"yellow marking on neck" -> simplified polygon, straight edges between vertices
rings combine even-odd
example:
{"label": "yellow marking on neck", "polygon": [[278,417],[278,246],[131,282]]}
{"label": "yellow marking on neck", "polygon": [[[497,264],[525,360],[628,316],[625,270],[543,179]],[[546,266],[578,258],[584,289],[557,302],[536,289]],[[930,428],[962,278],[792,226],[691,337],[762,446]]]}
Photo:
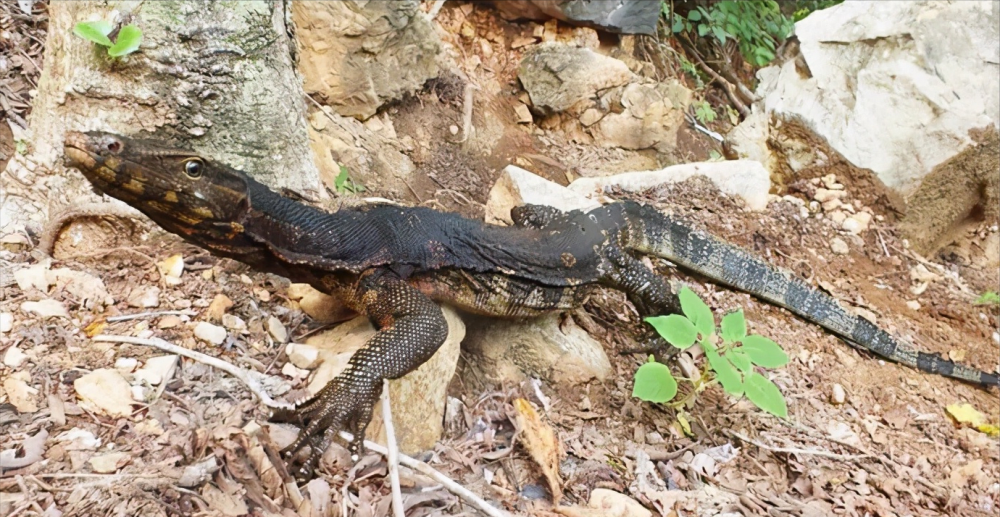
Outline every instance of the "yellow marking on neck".
{"label": "yellow marking on neck", "polygon": [[176,203],[178,202],[178,198],[176,192],[172,191],[167,191],[164,195],[163,199],[168,202],[172,203]]}
{"label": "yellow marking on neck", "polygon": [[127,182],[122,184],[120,187],[134,194],[142,194],[144,191],[144,185],[134,179],[131,179]]}

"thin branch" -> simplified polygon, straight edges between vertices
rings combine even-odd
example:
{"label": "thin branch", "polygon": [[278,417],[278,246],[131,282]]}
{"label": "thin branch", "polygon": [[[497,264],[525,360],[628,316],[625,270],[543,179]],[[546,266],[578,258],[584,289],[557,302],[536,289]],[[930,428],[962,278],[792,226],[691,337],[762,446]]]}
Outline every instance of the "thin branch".
{"label": "thin branch", "polygon": [[155,347],[161,350],[188,358],[225,371],[245,384],[249,390],[257,396],[265,406],[272,408],[295,409],[291,404],[274,401],[263,388],[264,383],[272,379],[279,379],[258,372],[241,368],[229,363],[202,353],[183,348],[158,338],[152,338],[146,339],[128,336],[106,335],[93,336],[94,341],[123,343]]}
{"label": "thin branch", "polygon": [[[399,454],[399,463],[425,475],[435,480],[451,492],[490,517],[512,517],[508,513],[492,506],[484,500],[435,469],[426,463],[402,454]],[[365,440],[363,444],[366,448],[387,457],[389,451],[384,447],[371,441]],[[345,431],[340,431],[339,436],[348,442],[353,441],[353,436]]]}
{"label": "thin branch", "polygon": [[389,388],[389,383],[388,379],[384,379],[381,397],[383,421],[386,437],[388,471],[390,479],[393,513],[395,517],[405,517],[404,508],[401,493],[399,475],[399,452],[395,437],[390,405]]}
{"label": "thin branch", "polygon": [[729,430],[725,430],[726,433],[747,443],[750,443],[758,447],[771,452],[780,453],[810,455],[823,457],[845,461],[854,461],[859,459],[870,458],[873,454],[845,455],[822,450],[818,450],[791,448],[784,448],[771,446],[745,436],[735,431]]}
{"label": "thin branch", "polygon": [[135,319],[150,318],[170,315],[183,316],[197,316],[198,313],[190,310],[179,310],[175,311],[159,311],[147,312],[123,315],[109,317],[104,320],[109,323],[131,320]]}
{"label": "thin branch", "polygon": [[692,47],[688,47],[689,52],[695,59],[700,68],[707,74],[717,81],[727,95],[730,100],[744,119],[750,115],[750,110],[742,101],[736,93],[732,84],[720,75],[708,65],[705,62],[697,51]]}

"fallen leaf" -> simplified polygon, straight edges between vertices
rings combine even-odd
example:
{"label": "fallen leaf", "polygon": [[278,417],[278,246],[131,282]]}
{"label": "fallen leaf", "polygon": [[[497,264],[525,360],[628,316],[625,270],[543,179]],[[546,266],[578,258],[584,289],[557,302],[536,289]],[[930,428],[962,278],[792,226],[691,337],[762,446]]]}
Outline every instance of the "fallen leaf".
{"label": "fallen leaf", "polygon": [[18,372],[18,373],[7,377],[3,382],[3,388],[9,401],[19,413],[33,413],[38,411],[37,400],[38,390],[28,385],[25,379],[24,380],[20,374],[27,372]]}
{"label": "fallen leaf", "polygon": [[98,369],[75,380],[74,387],[81,400],[81,405],[101,414],[117,417],[131,416],[133,400],[131,394],[131,387],[117,370],[109,369]]}
{"label": "fallen leaf", "polygon": [[102,334],[107,325],[107,323],[103,317],[92,322],[85,327],[84,331],[87,337],[93,337],[97,335]]}
{"label": "fallen leaf", "polygon": [[532,458],[541,468],[553,495],[553,504],[557,506],[562,496],[561,481],[559,475],[559,461],[561,453],[561,447],[553,429],[543,421],[527,400],[519,398],[514,401],[515,412],[515,423],[520,431],[523,443]]}
{"label": "fallen leaf", "polygon": [[952,404],[946,407],[947,413],[958,423],[967,425],[992,437],[1000,437],[1000,426],[986,422],[986,417],[970,404],[966,403]]}

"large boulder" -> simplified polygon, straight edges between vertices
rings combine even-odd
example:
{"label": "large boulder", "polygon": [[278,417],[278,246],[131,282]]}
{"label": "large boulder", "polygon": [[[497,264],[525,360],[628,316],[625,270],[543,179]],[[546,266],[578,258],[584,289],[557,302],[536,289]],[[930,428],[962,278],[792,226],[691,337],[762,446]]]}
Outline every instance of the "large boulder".
{"label": "large boulder", "polygon": [[[925,252],[944,230],[980,207],[989,213],[991,196],[982,194],[994,190],[989,177],[945,165],[972,147],[984,156],[996,156],[1000,150],[989,134],[1000,126],[1000,47],[1000,3],[987,1],[945,2],[924,1],[902,2],[848,2],[814,13],[795,25],[800,54],[780,65],[761,70],[759,91],[766,114],[801,124],[829,143],[830,147],[857,167],[871,169],[885,185],[911,205],[922,200],[953,199],[948,210],[921,209],[906,217],[909,239]],[[956,181],[929,181],[932,172],[944,167]],[[741,152],[741,156],[753,156],[753,152]],[[761,125],[759,117],[751,123]]]}
{"label": "large boulder", "polygon": [[544,20],[553,18],[577,25],[583,25],[621,34],[655,34],[660,12],[660,2],[651,0],[494,0],[494,4],[503,17],[513,20],[521,19]]}
{"label": "large boulder", "polygon": [[342,115],[365,119],[373,115],[382,104],[421,87],[429,79],[437,76],[439,68],[437,58],[441,50],[440,41],[430,22],[420,10],[418,0],[393,1],[319,2],[297,1],[292,3],[292,14],[299,46],[299,69],[303,76],[305,92],[319,94]]}

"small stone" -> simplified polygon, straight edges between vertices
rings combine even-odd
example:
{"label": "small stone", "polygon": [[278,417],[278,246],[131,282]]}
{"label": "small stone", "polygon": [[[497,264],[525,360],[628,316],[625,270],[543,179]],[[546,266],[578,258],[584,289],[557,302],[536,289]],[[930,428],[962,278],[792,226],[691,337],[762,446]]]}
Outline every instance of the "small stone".
{"label": "small stone", "polygon": [[581,124],[587,127],[591,126],[596,123],[600,121],[604,116],[603,112],[595,108],[588,108],[578,118]]}
{"label": "small stone", "polygon": [[871,213],[862,210],[856,213],[853,217],[854,219],[858,220],[861,225],[862,225],[864,229],[867,229],[873,217]]}
{"label": "small stone", "polygon": [[224,314],[222,317],[222,323],[224,327],[230,330],[242,331],[247,329],[247,325],[243,319],[237,316],[230,314]]}
{"label": "small stone", "polygon": [[209,269],[204,270],[201,275],[203,279],[208,280],[212,280],[214,276],[214,274],[213,269],[209,268]]}
{"label": "small stone", "polygon": [[213,321],[221,321],[223,315],[227,310],[233,306],[233,302],[230,298],[220,292],[213,299],[209,305],[206,312],[209,319]]}
{"label": "small stone", "polygon": [[836,238],[831,239],[830,246],[831,250],[836,254],[845,255],[849,253],[849,248],[846,242],[838,237],[834,237]]}
{"label": "small stone", "polygon": [[11,368],[17,368],[26,361],[29,357],[16,346],[8,349],[4,355],[3,360],[4,365]]}
{"label": "small stone", "polygon": [[453,135],[457,135],[459,130],[458,126],[456,125],[450,125],[449,128],[449,132]]}
{"label": "small stone", "polygon": [[147,394],[151,392],[146,386],[142,385],[134,385],[130,387],[130,392],[132,399],[137,402],[143,403],[147,402]]}
{"label": "small stone", "polygon": [[847,218],[847,214],[842,211],[838,210],[834,210],[827,215],[838,227],[841,227],[843,223]]}
{"label": "small stone", "polygon": [[117,471],[119,464],[123,465],[127,463],[125,460],[129,457],[126,453],[119,452],[115,453],[110,453],[91,457],[88,461],[95,472],[101,474],[109,474]]}
{"label": "small stone", "polygon": [[833,384],[830,397],[830,402],[836,405],[841,405],[845,402],[846,398],[846,392],[842,385],[838,384]]}
{"label": "small stone", "polygon": [[175,328],[180,325],[183,321],[179,316],[173,315],[168,315],[163,317],[159,320],[157,324],[158,328],[163,329]]}
{"label": "small stone", "polygon": [[843,203],[838,199],[831,199],[822,203],[822,207],[825,212],[829,212],[834,210],[840,207]]}
{"label": "small stone", "polygon": [[25,302],[21,305],[21,310],[25,312],[37,314],[43,318],[58,317],[69,318],[69,314],[61,302],[51,299],[44,299],[36,302],[33,301]]}
{"label": "small stone", "polygon": [[116,417],[127,417],[131,415],[133,399],[131,395],[131,387],[118,370],[106,369],[98,369],[75,380],[74,388],[83,408],[105,415]]}
{"label": "small stone", "polygon": [[174,355],[166,355],[152,357],[146,360],[144,366],[133,374],[136,379],[148,382],[151,385],[157,385],[169,379],[178,360],[178,356]]}
{"label": "small stone", "polygon": [[911,309],[912,310],[916,311],[920,310],[921,307],[920,303],[916,300],[910,300],[906,302],[907,307]]}
{"label": "small stone", "polygon": [[246,285],[252,285],[253,283],[252,279],[247,275],[245,274],[241,274],[239,278],[242,283]]}
{"label": "small stone", "polygon": [[1000,332],[993,332],[992,335],[992,337],[994,341],[997,345],[1000,345]]}
{"label": "small stone", "polygon": [[657,445],[665,443],[665,441],[661,434],[655,431],[652,431],[646,434],[645,439],[646,443],[650,445]]}
{"label": "small stone", "polygon": [[522,36],[515,38],[511,44],[511,49],[516,49],[524,47],[535,43],[536,39],[533,37],[527,37]]}
{"label": "small stone", "polygon": [[304,344],[289,343],[285,349],[286,354],[289,358],[289,362],[302,369],[312,369],[316,367],[319,361],[319,351],[315,346]]}
{"label": "small stone", "polygon": [[821,205],[819,202],[815,201],[810,201],[808,206],[809,212],[814,213],[819,212]]}
{"label": "small stone", "polygon": [[159,270],[162,275],[175,278],[180,278],[184,269],[184,265],[183,256],[179,254],[175,254],[162,261],[157,264]]}
{"label": "small stone", "polygon": [[289,362],[283,366],[281,372],[285,375],[297,379],[305,378],[309,373],[308,371],[297,368],[296,366]]}
{"label": "small stone", "polygon": [[11,331],[13,326],[13,314],[11,313],[5,312],[0,314],[0,333],[6,333]]}
{"label": "small stone", "polygon": [[125,373],[130,373],[134,371],[138,365],[138,360],[134,358],[126,357],[117,358],[114,364],[114,368],[120,372]]}
{"label": "small stone", "polygon": [[518,103],[515,109],[515,113],[519,124],[529,124],[533,122],[533,118],[530,109],[525,104]]}
{"label": "small stone", "polygon": [[287,331],[284,326],[278,318],[274,316],[270,316],[267,320],[266,324],[268,332],[277,343],[286,343],[288,340],[288,336]]}
{"label": "small stone", "polygon": [[160,288],[153,286],[142,286],[132,289],[127,299],[128,306],[139,308],[154,308],[159,306],[159,302]]}
{"label": "small stone", "polygon": [[225,341],[227,334],[225,328],[203,321],[197,323],[194,329],[194,335],[198,338],[212,345],[219,345]]}
{"label": "small stone", "polygon": [[854,235],[858,235],[861,231],[861,223],[852,217],[851,217],[844,220],[842,224],[842,229]]}
{"label": "small stone", "polygon": [[820,203],[824,203],[833,199],[840,199],[846,196],[846,191],[838,191],[830,190],[823,188],[817,188],[815,193],[813,197],[815,201]]}
{"label": "small stone", "polygon": [[271,300],[271,295],[269,291],[263,288],[257,288],[253,290],[255,295],[259,300],[263,302],[267,302]]}

